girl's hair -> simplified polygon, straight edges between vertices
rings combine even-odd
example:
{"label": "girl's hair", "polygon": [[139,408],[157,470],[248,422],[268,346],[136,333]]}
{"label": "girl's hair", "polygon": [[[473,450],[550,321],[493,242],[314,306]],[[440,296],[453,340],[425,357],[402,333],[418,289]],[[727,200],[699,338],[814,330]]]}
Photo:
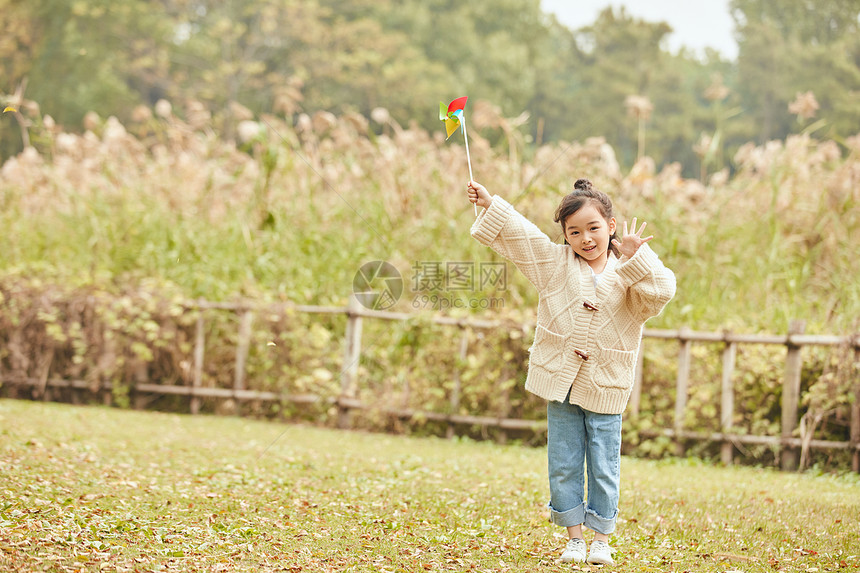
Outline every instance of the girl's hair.
{"label": "girl's hair", "polygon": [[[594,189],[592,183],[588,179],[580,178],[574,184],[574,190],[563,198],[556,211],[554,221],[560,223],[566,244],[566,234],[564,226],[567,218],[575,213],[588,204],[593,205],[608,223],[614,216],[612,203],[608,195],[598,190]],[[610,236],[609,245],[610,250],[620,257],[619,252],[612,242],[617,238],[617,231]]]}

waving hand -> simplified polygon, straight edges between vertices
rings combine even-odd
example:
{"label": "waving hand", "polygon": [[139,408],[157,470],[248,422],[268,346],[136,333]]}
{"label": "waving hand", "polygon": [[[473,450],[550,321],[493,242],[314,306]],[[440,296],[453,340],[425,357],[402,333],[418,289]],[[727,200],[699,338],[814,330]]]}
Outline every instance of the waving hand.
{"label": "waving hand", "polygon": [[627,221],[624,222],[623,228],[623,232],[621,240],[615,239],[613,243],[622,255],[629,258],[633,257],[641,245],[653,239],[653,235],[648,236],[643,238],[642,235],[647,224],[645,221],[636,232],[637,218],[633,218],[630,230],[628,231]]}

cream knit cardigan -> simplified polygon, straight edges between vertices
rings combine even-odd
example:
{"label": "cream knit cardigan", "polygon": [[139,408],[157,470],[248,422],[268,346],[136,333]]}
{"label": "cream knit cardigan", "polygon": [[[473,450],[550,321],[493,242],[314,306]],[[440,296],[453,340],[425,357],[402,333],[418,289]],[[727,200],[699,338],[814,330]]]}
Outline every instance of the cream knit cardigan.
{"label": "cream knit cardigan", "polygon": [[539,298],[535,338],[531,347],[526,389],[547,400],[563,401],[570,390],[570,402],[597,413],[620,414],[626,407],[634,381],[636,360],[645,321],[659,314],[676,292],[675,274],[664,266],[647,243],[642,245],[631,259],[622,255],[615,266],[607,265],[596,289],[589,265],[567,245],[556,243],[499,196],[494,196],[490,206],[482,212],[471,228],[471,236],[511,261],[539,291]]}

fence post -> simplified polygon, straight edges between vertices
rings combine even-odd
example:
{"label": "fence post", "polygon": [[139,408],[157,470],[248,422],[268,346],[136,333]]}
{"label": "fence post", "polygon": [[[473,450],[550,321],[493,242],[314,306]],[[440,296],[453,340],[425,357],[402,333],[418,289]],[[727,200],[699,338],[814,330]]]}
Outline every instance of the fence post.
{"label": "fence post", "polygon": [[[461,333],[459,349],[459,359],[461,363],[456,369],[454,375],[453,386],[449,400],[451,414],[455,414],[459,411],[461,384],[461,369],[467,358],[468,352],[468,347],[470,332],[469,327],[461,327]],[[446,431],[446,437],[449,439],[453,438],[455,434],[454,425],[449,422]]]}
{"label": "fence post", "polygon": [[354,399],[357,391],[357,381],[361,351],[362,319],[360,315],[360,303],[354,295],[350,295],[348,303],[344,350],[344,359],[341,374],[341,394],[338,401],[338,427],[342,429],[349,429],[351,425],[350,405],[342,403],[342,399]]}
{"label": "fence post", "polygon": [[134,379],[134,385],[131,389],[131,396],[133,400],[133,407],[136,409],[143,409],[145,403],[141,394],[142,393],[136,391],[137,386],[143,384],[147,383],[149,378],[147,364],[146,362],[139,360],[135,363],[133,375]]}
{"label": "fence post", "polygon": [[690,329],[686,327],[681,327],[679,334],[680,347],[679,351],[678,370],[676,384],[676,397],[674,419],[674,430],[676,445],[675,450],[678,457],[684,456],[685,452],[685,448],[681,436],[683,428],[684,416],[687,402],[691,356],[691,340],[686,336]]}
{"label": "fence post", "polygon": [[199,413],[200,405],[200,399],[193,391],[202,386],[202,380],[204,360],[205,340],[205,327],[203,315],[203,309],[201,305],[198,305],[198,315],[196,323],[196,327],[194,353],[194,366],[192,382],[192,390],[190,408],[191,414],[195,415]]}
{"label": "fence post", "polygon": [[854,369],[855,373],[854,402],[851,407],[850,430],[850,443],[852,450],[852,471],[860,473],[860,450],[857,449],[860,444],[860,376],[856,375],[860,373],[860,334],[854,338]]}
{"label": "fence post", "polygon": [[721,445],[721,461],[726,465],[732,464],[734,446],[724,435],[729,433],[733,425],[734,404],[733,383],[733,372],[735,367],[736,353],[736,343],[728,341],[722,352],[721,404],[721,432],[724,436],[723,441]]}
{"label": "fence post", "polygon": [[[802,347],[792,344],[789,339],[787,349],[782,394],[781,437],[783,441],[781,445],[781,468],[785,471],[796,470],[798,462],[798,453],[796,448],[788,446],[785,442],[786,439],[791,438],[798,422],[798,410],[802,365]],[[789,337],[794,334],[802,334],[805,329],[805,321],[793,320],[790,324],[788,333]]]}
{"label": "fence post", "polygon": [[[245,390],[245,376],[246,366],[252,334],[253,312],[250,310],[245,310],[242,314],[240,321],[236,354],[233,390]],[[234,397],[236,404],[236,413],[241,416],[242,410],[242,405],[240,401]]]}

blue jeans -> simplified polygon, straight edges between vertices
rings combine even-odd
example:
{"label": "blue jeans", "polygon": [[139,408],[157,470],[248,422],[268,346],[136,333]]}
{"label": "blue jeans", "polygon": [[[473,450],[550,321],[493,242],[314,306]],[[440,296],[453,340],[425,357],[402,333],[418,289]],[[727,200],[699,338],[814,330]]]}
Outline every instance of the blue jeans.
{"label": "blue jeans", "polygon": [[[599,533],[610,534],[614,531],[618,509],[620,476],[621,414],[600,414],[584,410],[579,406],[570,404],[567,399],[563,402],[549,401],[547,406],[548,422],[548,467],[551,498],[549,504],[551,521],[557,525],[567,527],[583,524],[588,528]],[[584,477],[586,468],[588,477],[587,500],[585,496]]]}

